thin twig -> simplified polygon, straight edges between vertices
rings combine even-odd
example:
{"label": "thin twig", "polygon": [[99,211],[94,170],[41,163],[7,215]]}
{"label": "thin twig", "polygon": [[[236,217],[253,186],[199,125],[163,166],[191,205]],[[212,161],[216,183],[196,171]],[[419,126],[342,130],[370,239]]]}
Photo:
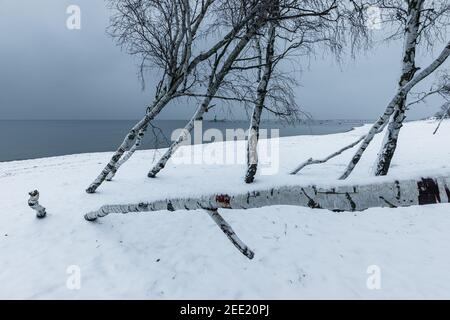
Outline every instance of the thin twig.
{"label": "thin twig", "polygon": [[442,116],[438,124],[438,125],[433,133],[433,135],[435,135],[440,127],[444,119],[448,116],[450,109],[450,103],[448,103],[448,106],[446,110],[444,111]]}

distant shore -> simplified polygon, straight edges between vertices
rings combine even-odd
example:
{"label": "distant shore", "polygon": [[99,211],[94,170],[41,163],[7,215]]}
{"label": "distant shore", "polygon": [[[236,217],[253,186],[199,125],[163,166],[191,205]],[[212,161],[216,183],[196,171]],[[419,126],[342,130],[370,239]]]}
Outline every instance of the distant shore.
{"label": "distant shore", "polygon": [[[22,160],[82,153],[111,151],[115,149],[129,129],[136,122],[133,120],[0,120],[0,137],[14,137],[14,139],[3,139],[1,145],[0,162],[7,161]],[[303,135],[320,135],[347,132],[366,123],[373,122],[369,120],[350,120],[304,120],[295,125],[290,125],[277,121],[263,121],[262,128],[270,130],[278,129],[280,137]],[[148,149],[163,148],[168,146],[173,131],[184,127],[186,120],[159,120],[153,122],[154,127],[150,128],[141,149]],[[231,121],[220,121],[208,120],[203,122],[203,130],[214,128],[223,132],[228,129],[248,129],[248,121],[241,120]]]}

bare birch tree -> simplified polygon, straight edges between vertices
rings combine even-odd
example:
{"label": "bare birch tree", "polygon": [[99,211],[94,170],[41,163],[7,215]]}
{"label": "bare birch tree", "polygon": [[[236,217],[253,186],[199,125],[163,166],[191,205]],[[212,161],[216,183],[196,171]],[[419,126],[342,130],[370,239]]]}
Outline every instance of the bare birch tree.
{"label": "bare birch tree", "polygon": [[340,179],[345,179],[348,177],[359,162],[364,152],[374,137],[379,131],[381,127],[387,123],[394,112],[395,112],[397,104],[404,99],[414,86],[416,85],[431,74],[446,61],[450,53],[450,43],[449,41],[438,57],[429,65],[419,73],[415,75],[413,79],[400,88],[392,100],[391,100],[382,116],[375,122],[364,139],[356,152],[347,166],[345,172],[341,175]]}
{"label": "bare birch tree", "polygon": [[[266,11],[261,11],[256,15],[253,23],[248,24],[247,28],[243,34],[238,36],[239,41],[229,53],[226,52],[227,47],[225,47],[221,54],[217,56],[213,64],[211,73],[205,94],[201,95],[205,98],[200,104],[194,115],[185,127],[182,133],[172,144],[166,152],[148,173],[149,177],[154,178],[166,165],[168,161],[181,144],[187,138],[188,134],[193,128],[196,121],[202,121],[204,114],[208,111],[208,107],[214,98],[218,98],[217,95],[223,85],[226,76],[234,69],[242,69],[235,66],[238,59],[252,40],[257,37],[261,30],[273,21],[279,23],[283,21],[321,17],[327,17],[337,8],[336,1],[318,1],[314,0],[306,1],[270,1],[266,7]],[[283,12],[283,15],[273,16],[270,12],[274,10],[278,12]],[[248,69],[254,68],[250,66]]]}
{"label": "bare birch tree", "polygon": [[[264,109],[273,110],[272,105],[276,105],[279,100],[273,97],[272,92],[278,90],[283,105],[291,105],[296,107],[292,109],[282,108],[281,112],[287,111],[291,120],[296,120],[299,112],[295,97],[291,97],[290,93],[280,88],[284,86],[271,85],[271,81],[276,83],[282,73],[286,74],[279,65],[283,60],[287,60],[290,56],[294,56],[297,64],[307,61],[319,47],[321,52],[330,51],[338,60],[349,33],[351,36],[352,50],[359,44],[367,42],[361,11],[356,4],[346,1],[340,1],[327,15],[316,17],[316,19],[294,19],[270,24],[267,33],[265,56],[260,51],[259,58],[261,66],[258,71],[258,86],[255,91],[257,93],[252,114],[247,147],[247,169],[245,177],[245,183],[252,183],[256,174],[258,162],[257,148],[259,137],[261,114]],[[286,117],[286,113],[281,113],[282,117]],[[268,109],[266,103],[271,106]]]}
{"label": "bare birch tree", "polygon": [[148,125],[170,101],[178,97],[183,96],[183,92],[196,84],[200,64],[215,55],[237,35],[254,18],[255,14],[263,10],[268,0],[252,1],[245,1],[247,10],[242,11],[236,16],[237,22],[230,27],[219,40],[215,40],[208,48],[195,54],[194,50],[204,43],[209,31],[216,22],[214,13],[221,11],[214,8],[217,4],[221,9],[233,1],[217,0],[180,0],[176,1],[168,0],[110,0],[110,4],[116,13],[111,19],[110,33],[129,54],[138,56],[142,59],[141,64],[141,75],[149,66],[161,71],[162,75],[156,91],[155,99],[147,109],[145,116],[131,129],[113,155],[111,159],[99,175],[85,191],[93,194],[105,180],[111,172],[115,173],[117,169],[116,165],[126,151],[132,148],[137,138],[138,133]]}
{"label": "bare birch tree", "polygon": [[173,142],[169,148],[154,166],[148,174],[148,177],[154,178],[165,166],[167,162],[182,143],[187,139],[188,135],[193,129],[196,121],[202,121],[205,113],[207,112],[211,102],[216,95],[225,77],[230,71],[237,58],[258,32],[261,27],[267,22],[267,11],[260,11],[255,17],[239,40],[228,54],[229,48],[232,44],[231,40],[216,57],[214,63],[209,79],[209,82],[205,97],[197,109],[190,121],[188,122],[180,136]]}
{"label": "bare birch tree", "polygon": [[[377,1],[373,4],[377,6],[382,10],[382,17],[381,22],[397,29],[388,39],[402,38],[404,42],[402,61],[401,74],[399,82],[399,89],[411,81],[415,74],[420,68],[416,64],[416,51],[421,44],[428,49],[432,48],[436,40],[447,41],[448,37],[446,33],[447,28],[450,24],[450,3],[445,0],[441,1],[413,0],[385,0],[381,1]],[[388,171],[397,146],[400,131],[406,118],[407,104],[408,94],[397,102],[394,112],[390,119],[383,143],[378,155],[374,168],[375,175],[386,175]]]}

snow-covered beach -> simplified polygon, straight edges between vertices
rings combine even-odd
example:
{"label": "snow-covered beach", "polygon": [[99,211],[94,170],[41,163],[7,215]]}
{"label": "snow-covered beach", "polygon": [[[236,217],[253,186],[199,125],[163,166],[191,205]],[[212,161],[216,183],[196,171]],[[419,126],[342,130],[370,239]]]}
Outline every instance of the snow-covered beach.
{"label": "snow-covered beach", "polygon": [[[354,151],[348,151],[325,164],[309,166],[295,177],[288,174],[295,166],[309,158],[323,157],[352,142],[368,131],[368,125],[346,133],[321,136],[304,136],[280,138],[279,171],[274,175],[258,176],[254,185],[243,184],[244,164],[170,164],[155,180],[145,177],[154,160],[155,150],[140,151],[122,168],[113,181],[103,184],[95,195],[86,194],[84,190],[108,160],[111,153],[86,154],[0,163],[0,298],[67,299],[83,298],[244,299],[355,298],[450,298],[449,250],[450,204],[392,209],[376,208],[357,213],[334,213],[330,211],[288,206],[273,206],[260,209],[220,211],[239,235],[256,253],[254,260],[248,260],[233,247],[204,211],[160,212],[109,216],[94,223],[85,222],[82,215],[105,204],[128,203],[217,192],[235,192],[287,184],[335,184]],[[388,176],[381,178],[372,177],[371,170],[382,135],[376,137],[347,183],[387,179],[450,175],[450,121],[446,119],[435,136],[436,121],[419,121],[407,123],[401,133],[398,149]],[[27,192],[39,188],[42,203],[48,210],[48,217],[38,221],[27,204]],[[368,270],[377,265],[381,274],[379,290],[372,290],[367,286]],[[70,275],[71,265],[79,268],[81,279],[80,290],[70,290],[66,284]],[[207,146],[194,146],[194,153],[200,153],[202,148],[221,149],[223,143],[215,143]],[[238,141],[237,148],[245,150],[244,141]],[[183,152],[192,147],[183,147]]]}

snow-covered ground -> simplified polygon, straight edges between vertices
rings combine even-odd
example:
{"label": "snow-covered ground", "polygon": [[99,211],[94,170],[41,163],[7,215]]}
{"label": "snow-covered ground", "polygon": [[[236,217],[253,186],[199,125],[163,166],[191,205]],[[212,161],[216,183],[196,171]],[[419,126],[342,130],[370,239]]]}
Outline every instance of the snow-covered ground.
{"label": "snow-covered ground", "polygon": [[[309,157],[322,157],[348,144],[367,131],[367,126],[346,133],[323,136],[305,136],[280,138],[280,169],[275,175],[259,176],[253,186],[242,183],[244,165],[178,164],[170,163],[156,180],[145,177],[154,159],[154,151],[139,151],[119,172],[114,181],[103,184],[95,195],[86,194],[84,190],[109,159],[110,153],[84,154],[24,161],[0,163],[0,298],[66,299],[91,298],[235,299],[364,298],[450,298],[450,204],[395,209],[375,208],[359,213],[336,213],[299,207],[279,206],[248,210],[221,211],[240,237],[256,252],[255,260],[248,260],[236,250],[206,213],[201,211],[160,212],[109,216],[94,223],[85,222],[82,215],[104,204],[136,202],[162,198],[217,192],[235,192],[274,185],[298,183],[334,184],[354,151],[349,151],[325,164],[308,167],[297,176],[289,176],[287,172]],[[437,122],[420,121],[407,123],[401,134],[398,150],[389,176],[381,179],[450,175],[450,121],[445,121],[436,135],[432,135]],[[347,183],[373,180],[371,169],[380,140],[378,136]],[[39,221],[27,205],[28,191],[39,188],[41,204],[47,207],[48,217]],[[367,286],[368,270],[380,270],[380,290],[370,290]],[[76,291],[69,285],[80,270],[81,286]],[[222,147],[221,142],[206,146],[209,153]],[[200,154],[202,146],[195,146],[193,151]],[[244,142],[238,142],[238,148],[244,149]]]}

